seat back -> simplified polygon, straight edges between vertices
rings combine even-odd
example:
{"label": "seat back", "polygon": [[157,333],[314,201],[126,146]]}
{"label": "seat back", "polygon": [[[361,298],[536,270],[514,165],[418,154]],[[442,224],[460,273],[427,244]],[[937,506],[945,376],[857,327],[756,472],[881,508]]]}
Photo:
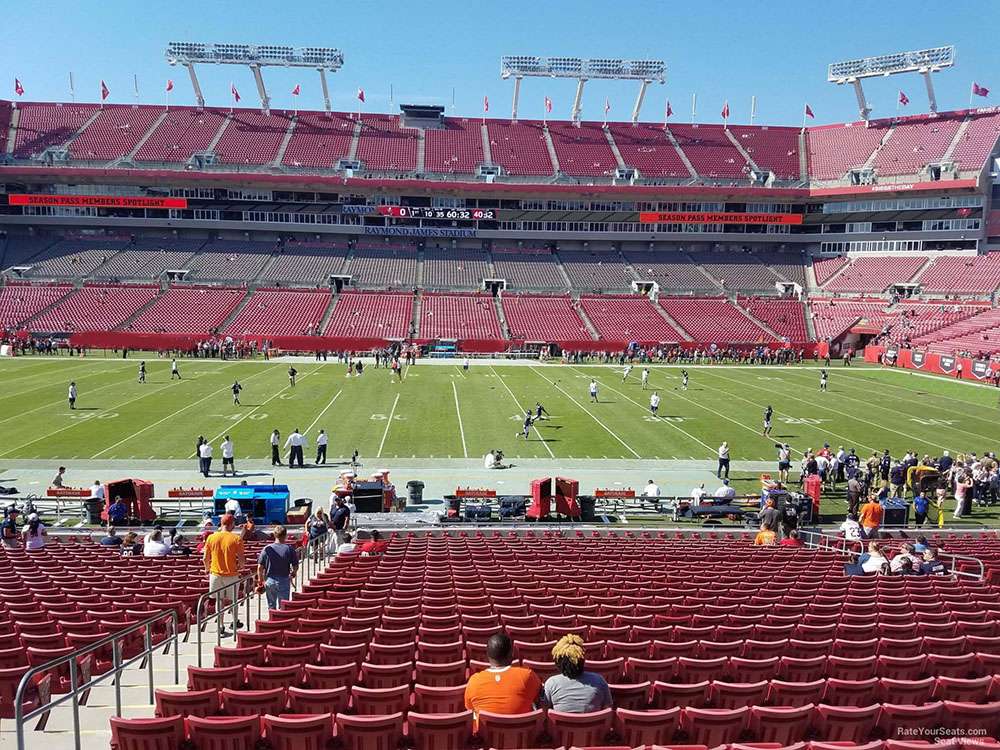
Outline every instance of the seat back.
{"label": "seat back", "polygon": [[495,714],[481,710],[478,715],[478,728],[479,736],[485,747],[497,750],[508,750],[514,748],[526,748],[536,746],[543,730],[544,713],[541,709],[521,714],[505,715]]}
{"label": "seat back", "polygon": [[155,690],[155,713],[157,717],[178,716],[186,717],[191,716],[209,716],[218,714],[220,709],[219,692],[213,688],[203,690],[191,691],[171,691],[160,689]]}
{"label": "seat back", "polygon": [[648,745],[669,745],[677,730],[680,720],[681,708],[642,710],[635,710],[619,707],[615,713],[615,724],[617,733],[627,747],[640,747]]}
{"label": "seat back", "polygon": [[468,710],[462,712],[439,714],[427,714],[410,712],[407,717],[409,736],[416,750],[461,750],[467,746],[472,735],[473,721],[472,711]]}
{"label": "seat back", "polygon": [[394,713],[389,715],[377,716],[337,714],[336,721],[339,739],[345,750],[396,750],[403,737],[403,713]]}
{"label": "seat back", "polygon": [[275,688],[258,690],[233,690],[225,687],[221,692],[224,714],[232,716],[242,716],[272,714],[279,714],[283,712],[287,703],[287,694],[284,686]]}
{"label": "seat back", "polygon": [[453,686],[428,686],[417,683],[414,687],[414,710],[423,714],[444,714],[457,713],[464,710],[465,685]]}
{"label": "seat back", "polygon": [[191,742],[200,750],[253,750],[261,735],[260,716],[253,715],[244,717],[199,717],[191,716],[187,719]]}
{"label": "seat back", "polygon": [[599,711],[582,713],[568,713],[552,710],[548,711],[547,717],[549,734],[554,738],[556,744],[563,747],[583,747],[603,745],[605,739],[611,730],[613,718],[613,712],[610,707]]}
{"label": "seat back", "polygon": [[329,712],[310,716],[280,717],[266,714],[263,719],[269,745],[274,750],[324,750],[333,738],[333,717]]}
{"label": "seat back", "polygon": [[346,711],[349,703],[350,695],[348,687],[344,686],[336,688],[320,689],[308,689],[296,687],[289,687],[287,691],[289,707],[289,712],[293,714],[311,714],[326,713],[335,714]]}
{"label": "seat back", "polygon": [[145,719],[126,719],[115,717],[110,718],[111,732],[111,747],[115,750],[178,750],[185,739],[185,727],[184,716],[175,715],[163,718]]}

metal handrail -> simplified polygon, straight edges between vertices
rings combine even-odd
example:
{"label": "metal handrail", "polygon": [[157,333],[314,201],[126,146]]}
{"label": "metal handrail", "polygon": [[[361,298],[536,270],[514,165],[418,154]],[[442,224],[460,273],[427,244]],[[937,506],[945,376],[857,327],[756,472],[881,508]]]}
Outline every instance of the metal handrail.
{"label": "metal handrail", "polygon": [[[854,557],[863,553],[866,540],[851,540],[816,531],[800,530],[799,534],[806,537],[805,542],[807,546],[841,553]],[[938,550],[937,555],[939,559],[945,557],[950,559],[949,572],[954,575],[967,577],[981,580],[985,578],[985,566],[982,560],[976,557]],[[978,573],[959,570],[957,564],[960,560],[978,567]],[[857,543],[862,546],[862,550],[854,550],[849,547]]]}
{"label": "metal handrail", "polygon": [[[18,750],[25,750],[24,726],[26,722],[37,716],[44,714],[67,701],[72,701],[74,745],[77,750],[81,749],[79,695],[113,675],[115,690],[115,716],[121,716],[121,673],[123,669],[140,660],[147,660],[149,702],[154,703],[153,653],[166,643],[168,648],[173,642],[174,658],[174,682],[179,682],[179,617],[175,609],[167,609],[63,656],[29,669],[21,679],[14,697],[14,717]],[[23,710],[24,698],[34,676],[49,672],[65,664],[69,664],[70,680],[70,691],[55,698],[25,714]],[[79,658],[107,647],[110,643],[112,650],[112,669],[77,686]],[[141,630],[144,635],[144,647],[141,652],[123,661],[121,657],[120,642],[131,634]],[[171,632],[166,640],[153,644],[152,625],[169,618]]]}
{"label": "metal handrail", "polygon": [[[249,625],[251,601],[255,593],[256,583],[256,574],[252,573],[217,589],[202,594],[197,601],[195,613],[195,624],[198,666],[202,667],[202,635],[203,627],[213,620],[217,621],[216,632],[216,646],[221,645],[221,632],[224,625],[224,615],[227,610],[233,610],[233,632],[237,630],[239,607],[245,604],[246,618],[246,625]],[[211,601],[226,601],[225,592],[232,590],[230,598],[231,604],[217,606],[214,612],[203,617],[203,609],[206,602]],[[258,597],[257,619],[260,619],[260,601]]]}
{"label": "metal handrail", "polygon": [[296,577],[299,588],[310,581],[319,571],[325,569],[327,561],[335,554],[335,549],[331,552],[331,542],[337,541],[331,532],[327,531],[314,539],[310,539],[306,546],[299,551],[299,563]]}

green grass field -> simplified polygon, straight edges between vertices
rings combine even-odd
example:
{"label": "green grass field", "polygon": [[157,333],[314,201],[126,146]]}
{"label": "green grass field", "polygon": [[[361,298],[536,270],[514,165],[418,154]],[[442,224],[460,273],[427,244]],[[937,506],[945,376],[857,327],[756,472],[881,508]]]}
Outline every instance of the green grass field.
{"label": "green grass field", "polygon": [[[710,459],[723,439],[731,443],[733,460],[773,460],[775,440],[789,442],[797,454],[825,443],[857,447],[859,454],[889,448],[896,456],[908,449],[931,454],[995,448],[1000,436],[996,390],[908,373],[861,367],[832,369],[829,392],[820,394],[816,368],[690,367],[690,389],[681,392],[679,367],[653,367],[649,385],[662,393],[659,419],[648,414],[649,393],[640,389],[638,367],[623,385],[620,368],[593,366],[491,366],[474,362],[468,374],[456,366],[422,363],[408,370],[402,383],[394,383],[388,371],[368,367],[362,377],[346,378],[343,364],[298,362],[298,386],[289,388],[286,363],[180,360],[183,381],[169,381],[169,361],[149,358],[147,383],[137,383],[137,359],[83,358],[23,358],[0,361],[0,459],[179,459],[192,457],[197,436],[203,435],[217,446],[223,435],[231,434],[239,459],[268,457],[270,430],[278,428],[284,437],[296,426],[307,433],[311,446],[320,427],[331,434],[329,457],[348,456],[356,449],[365,457],[477,457],[498,446],[511,458]],[[524,409],[538,400],[553,416],[537,424],[528,441],[515,439]],[[762,410],[769,403],[776,409],[772,440],[760,436]],[[65,390],[72,379],[80,390],[76,412],[68,409]],[[243,383],[242,406],[233,406],[229,387],[236,377]],[[600,382],[600,403],[590,404],[587,389],[591,376]]]}

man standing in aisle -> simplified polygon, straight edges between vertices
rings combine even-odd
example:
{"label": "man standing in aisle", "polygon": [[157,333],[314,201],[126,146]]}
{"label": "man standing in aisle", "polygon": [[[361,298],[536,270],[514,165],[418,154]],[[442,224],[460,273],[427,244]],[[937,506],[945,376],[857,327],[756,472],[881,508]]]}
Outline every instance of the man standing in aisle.
{"label": "man standing in aisle", "polygon": [[271,434],[270,438],[271,454],[271,466],[283,466],[280,456],[280,434],[278,430],[274,429]]}
{"label": "man standing in aisle", "polygon": [[233,443],[229,435],[226,435],[223,442],[220,447],[223,463],[222,477],[227,476],[227,472],[231,471],[232,476],[236,476],[234,461],[234,448]]}
{"label": "man standing in aisle", "polygon": [[[222,612],[227,604],[232,604],[232,618],[235,628],[240,628],[243,624],[237,620],[236,596],[238,587],[234,585],[239,579],[240,572],[244,566],[244,543],[240,534],[234,533],[234,517],[225,513],[220,520],[220,529],[207,537],[204,544],[204,554],[203,559],[205,570],[209,577],[209,593],[216,592],[216,612]],[[231,634],[226,632],[224,620],[219,621],[220,636],[227,637]]]}
{"label": "man standing in aisle", "polygon": [[289,468],[294,468],[297,462],[298,468],[303,468],[303,447],[305,443],[305,439],[296,427],[295,430],[288,437],[284,445],[285,449],[289,449]]}
{"label": "man standing in aisle", "polygon": [[328,436],[322,428],[317,437],[316,442],[317,450],[315,463],[318,465],[322,464],[326,465],[326,460],[328,440]]}
{"label": "man standing in aisle", "polygon": [[331,515],[331,525],[335,535],[338,546],[345,542],[351,518],[350,508],[346,504],[344,497],[336,496],[334,499],[334,505]]}
{"label": "man standing in aisle", "polygon": [[201,471],[206,478],[209,476],[213,449],[207,440],[198,447],[199,460]]}
{"label": "man standing in aisle", "polygon": [[280,524],[272,529],[275,541],[262,549],[257,562],[257,584],[263,588],[268,602],[268,608],[272,610],[279,609],[281,601],[288,601],[291,597],[291,584],[297,572],[298,558],[294,547],[286,543],[287,529]]}

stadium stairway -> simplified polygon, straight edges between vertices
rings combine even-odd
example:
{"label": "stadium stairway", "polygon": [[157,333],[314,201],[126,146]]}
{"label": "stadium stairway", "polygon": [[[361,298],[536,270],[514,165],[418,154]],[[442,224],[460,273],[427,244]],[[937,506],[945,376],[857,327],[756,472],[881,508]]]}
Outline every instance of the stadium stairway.
{"label": "stadium stairway", "polygon": [[214,136],[205,149],[206,152],[213,152],[221,139],[225,131],[232,120],[233,116],[232,110],[230,111],[223,120]]}
{"label": "stadium stairway", "polygon": [[561,276],[565,284],[567,289],[573,289],[573,284],[556,250],[552,251],[552,257]]}
{"label": "stadium stairway", "polygon": [[580,303],[579,296],[574,299],[574,306],[577,313],[586,327],[590,335],[593,340],[600,340],[600,336],[596,328],[588,316]]}
{"label": "stadium stairway", "polygon": [[549,154],[553,169],[553,174],[559,174],[561,170],[557,154],[547,124],[543,128],[544,140]]}
{"label": "stadium stairway", "polygon": [[285,134],[280,144],[275,157],[271,164],[272,168],[280,168],[286,151],[295,131],[298,120],[297,113],[289,119],[289,124]]}
{"label": "stadium stairway", "polygon": [[625,169],[627,165],[624,160],[609,128],[605,125],[603,132],[620,169]]}
{"label": "stadium stairway", "polygon": [[783,337],[775,332],[766,322],[752,315],[749,311],[739,304],[738,298],[734,296],[730,300],[732,305],[750,321],[761,328],[776,339],[780,341]]}
{"label": "stadium stairway", "polygon": [[123,162],[130,163],[134,162],[135,156],[166,118],[169,114],[169,109],[165,108],[163,112],[153,121],[148,129],[129,152],[115,164],[119,164]]}
{"label": "stadium stairway", "polygon": [[8,135],[6,147],[6,154],[12,154],[14,150],[16,137],[21,110],[16,108],[11,111],[11,117],[8,130]]}
{"label": "stadium stairway", "polygon": [[[819,289],[824,287],[829,284],[845,272],[845,271],[852,266],[853,262],[850,258],[846,260],[848,261],[839,268],[828,278],[824,281],[822,287],[815,285],[814,288]],[[812,275],[814,284],[815,284],[815,274],[812,265],[810,264],[807,271],[807,280],[810,273]]]}
{"label": "stadium stairway", "polygon": [[236,305],[232,311],[219,326],[217,330],[224,331],[232,323],[248,304],[253,295],[252,290],[244,295],[240,302]]}
{"label": "stadium stairway", "polygon": [[160,300],[167,289],[161,286],[160,293],[141,306],[125,319],[120,325],[116,327],[116,330],[128,330],[128,327],[141,315]]}
{"label": "stadium stairway", "polygon": [[331,294],[331,301],[317,325],[317,331],[326,331],[327,326],[337,304],[339,297],[337,293]]}
{"label": "stadium stairway", "polygon": [[890,126],[882,138],[880,143],[873,151],[863,166],[864,169],[872,169],[880,153],[889,141],[892,135],[895,131],[895,126]]}
{"label": "stadium stairway", "polygon": [[102,108],[98,108],[94,112],[73,134],[70,138],[60,145],[61,148],[68,148],[87,128],[91,126],[94,122],[101,114],[103,110]]}
{"label": "stadium stairway", "polygon": [[662,306],[654,302],[653,307],[677,332],[683,341],[692,341],[694,340]]}
{"label": "stadium stairway", "polygon": [[493,165],[491,145],[487,126],[484,121],[481,125],[481,136],[484,159],[484,163],[488,165]]}
{"label": "stadium stairway", "polygon": [[348,160],[356,160],[358,148],[362,128],[362,124],[359,118],[359,120],[355,122],[348,153]]}
{"label": "stadium stairway", "polygon": [[413,295],[411,311],[411,318],[409,324],[409,330],[413,332],[415,337],[420,335],[420,323],[422,314],[423,292],[418,292]]}
{"label": "stadium stairway", "polygon": [[416,162],[415,171],[419,174],[423,174],[425,170],[426,140],[426,132],[424,128],[419,128],[417,131],[416,154]]}
{"label": "stadium stairway", "polygon": [[497,295],[493,297],[494,306],[501,325],[501,330],[505,339],[510,339],[513,337],[504,312],[500,296]]}
{"label": "stadium stairway", "polygon": [[668,139],[671,143],[684,164],[689,171],[691,178],[696,179],[698,178],[698,173],[671,131],[669,127],[665,127],[664,130]]}
{"label": "stadium stairway", "polygon": [[799,165],[800,179],[804,182],[808,182],[808,147],[806,137],[806,131],[804,127],[800,131],[798,140],[799,146],[798,154],[799,160]]}
{"label": "stadium stairway", "polygon": [[972,120],[969,116],[966,116],[961,123],[952,140],[942,157],[941,161],[945,162],[951,159],[957,147],[963,140]]}
{"label": "stadium stairway", "polygon": [[746,163],[757,173],[761,172],[760,168],[737,138],[732,133],[728,128],[725,128],[724,132],[728,139],[746,161]]}
{"label": "stadium stairway", "polygon": [[30,328],[29,324],[35,320],[47,314],[48,312],[62,303],[71,295],[81,287],[75,285],[65,294],[64,294],[50,304],[38,311],[33,315],[20,322],[19,326],[26,328]]}

